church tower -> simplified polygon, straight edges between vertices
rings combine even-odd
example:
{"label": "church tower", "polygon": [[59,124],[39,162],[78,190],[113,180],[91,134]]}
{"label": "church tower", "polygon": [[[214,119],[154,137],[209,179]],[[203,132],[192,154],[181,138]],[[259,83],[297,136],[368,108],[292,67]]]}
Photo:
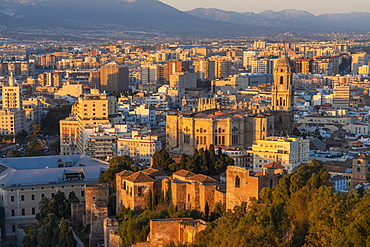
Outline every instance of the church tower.
{"label": "church tower", "polygon": [[275,136],[283,136],[291,134],[292,130],[294,101],[292,81],[292,75],[289,60],[284,51],[282,56],[276,61],[274,68],[274,81],[271,93],[272,95],[272,101],[271,106],[275,116]]}

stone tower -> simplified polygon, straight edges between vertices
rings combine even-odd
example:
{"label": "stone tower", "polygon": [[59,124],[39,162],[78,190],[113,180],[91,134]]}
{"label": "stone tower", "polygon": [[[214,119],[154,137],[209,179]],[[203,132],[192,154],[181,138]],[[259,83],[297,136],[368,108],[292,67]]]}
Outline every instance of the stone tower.
{"label": "stone tower", "polygon": [[274,83],[272,89],[272,101],[271,106],[275,116],[275,136],[283,136],[291,134],[292,130],[294,101],[292,81],[292,75],[291,71],[290,64],[288,57],[284,54],[276,61],[274,69]]}

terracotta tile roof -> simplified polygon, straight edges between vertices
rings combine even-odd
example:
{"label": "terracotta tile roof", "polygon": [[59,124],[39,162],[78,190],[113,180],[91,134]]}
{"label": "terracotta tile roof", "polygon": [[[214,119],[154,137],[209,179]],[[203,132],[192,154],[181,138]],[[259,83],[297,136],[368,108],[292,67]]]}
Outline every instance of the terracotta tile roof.
{"label": "terracotta tile roof", "polygon": [[280,169],[284,169],[286,168],[279,163],[277,162],[272,162],[270,163],[265,165],[264,167],[267,168],[273,168]]}
{"label": "terracotta tile roof", "polygon": [[157,168],[149,168],[142,171],[142,172],[149,176],[168,176],[168,174],[162,170]]}
{"label": "terracotta tile roof", "polygon": [[185,177],[183,178],[187,177],[191,177],[196,175],[195,174],[189,171],[185,170],[179,170],[181,171],[174,172],[173,175],[179,176],[181,177]]}
{"label": "terracotta tile roof", "polygon": [[198,174],[189,178],[188,179],[193,181],[202,183],[209,182],[216,182],[218,181],[208,176],[202,174]]}
{"label": "terracotta tile roof", "polygon": [[124,180],[128,180],[128,181],[140,183],[141,182],[152,182],[156,181],[141,171],[139,171],[129,176],[124,178]]}
{"label": "terracotta tile roof", "polygon": [[123,176],[129,176],[133,174],[133,172],[131,171],[126,170],[122,171],[118,173],[116,173],[116,176],[120,176],[123,177],[121,176],[125,177]]}

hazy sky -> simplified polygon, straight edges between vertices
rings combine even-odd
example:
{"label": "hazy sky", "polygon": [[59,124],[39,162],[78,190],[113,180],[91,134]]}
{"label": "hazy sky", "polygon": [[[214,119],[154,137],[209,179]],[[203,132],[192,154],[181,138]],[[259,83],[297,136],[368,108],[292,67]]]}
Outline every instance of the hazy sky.
{"label": "hazy sky", "polygon": [[270,9],[275,11],[279,11],[285,9],[296,9],[309,11],[314,14],[333,13],[339,13],[355,11],[362,12],[370,12],[370,4],[369,0],[304,0],[159,0],[181,10],[188,10],[199,7],[210,8],[216,8],[241,12],[245,12],[249,11],[258,13]]}

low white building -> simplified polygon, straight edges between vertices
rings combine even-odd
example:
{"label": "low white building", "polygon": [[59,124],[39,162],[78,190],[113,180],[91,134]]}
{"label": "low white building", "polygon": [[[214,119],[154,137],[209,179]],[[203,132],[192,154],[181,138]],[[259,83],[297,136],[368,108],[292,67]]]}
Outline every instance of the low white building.
{"label": "low white building", "polygon": [[259,171],[263,171],[263,166],[272,162],[277,162],[284,166],[289,173],[291,172],[302,163],[309,163],[309,140],[302,137],[286,137],[270,136],[265,139],[257,140],[256,144],[252,145],[252,150],[247,151],[253,156],[253,169]]}
{"label": "low white building", "polygon": [[108,163],[100,161],[84,155],[75,155],[65,156],[59,155],[57,156],[23,157],[19,158],[5,158],[0,160],[0,206],[4,207],[5,217],[5,238],[16,238],[16,230],[19,225],[25,225],[35,223],[35,216],[39,211],[39,202],[44,197],[50,198],[59,191],[64,192],[67,198],[72,191],[83,202],[85,195],[84,186],[88,184],[97,184],[99,179],[100,173],[104,171],[109,167]]}
{"label": "low white building", "polygon": [[150,164],[150,159],[153,155],[156,150],[161,150],[162,146],[161,142],[158,140],[158,136],[147,134],[142,134],[138,131],[132,131],[132,135],[131,138],[118,138],[117,143],[117,155],[128,155],[134,159],[138,159],[147,164]]}

